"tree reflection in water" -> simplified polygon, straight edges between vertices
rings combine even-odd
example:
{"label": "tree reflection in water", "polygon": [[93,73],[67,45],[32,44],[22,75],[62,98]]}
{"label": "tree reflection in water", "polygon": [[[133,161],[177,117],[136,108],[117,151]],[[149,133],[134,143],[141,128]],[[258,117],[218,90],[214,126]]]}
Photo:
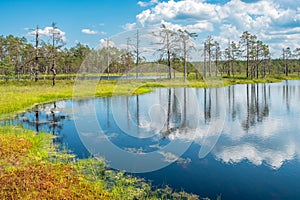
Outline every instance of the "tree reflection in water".
{"label": "tree reflection in water", "polygon": [[53,101],[53,103],[42,105],[36,105],[32,110],[22,114],[18,115],[15,119],[9,120],[11,124],[20,125],[26,128],[31,129],[37,132],[37,133],[42,132],[50,133],[54,135],[55,136],[54,141],[54,142],[58,144],[62,144],[64,135],[61,134],[64,124],[66,120],[71,121],[71,115],[64,111],[65,105],[63,102],[59,102],[57,107],[57,103]]}

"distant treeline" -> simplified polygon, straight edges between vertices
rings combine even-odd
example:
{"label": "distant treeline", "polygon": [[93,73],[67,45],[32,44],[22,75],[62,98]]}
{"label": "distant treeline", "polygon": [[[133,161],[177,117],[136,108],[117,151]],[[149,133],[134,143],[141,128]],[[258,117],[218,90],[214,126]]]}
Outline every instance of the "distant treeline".
{"label": "distant treeline", "polygon": [[[156,61],[151,61],[151,63],[159,63],[169,66],[169,78],[172,78],[172,72],[176,70],[183,73],[185,77],[192,73],[196,73],[196,78],[211,76],[230,76],[241,75],[251,78],[257,78],[264,77],[269,74],[284,74],[287,76],[291,73],[300,73],[300,48],[292,50],[288,47],[282,50],[282,57],[274,59],[270,55],[269,46],[258,40],[256,36],[246,32],[242,34],[239,41],[229,41],[227,49],[220,49],[220,44],[210,36],[204,41],[204,45],[202,51],[199,55],[201,61],[194,63],[188,62],[188,58],[193,46],[191,39],[198,36],[195,34],[180,30],[174,31],[162,26],[158,33],[152,33],[161,39],[160,42],[161,48],[156,51],[160,58]],[[133,50],[121,49],[109,45],[99,50],[91,49],[89,46],[78,43],[74,47],[66,48],[55,32],[55,25],[49,35],[51,42],[46,42],[39,39],[39,33],[37,28],[35,41],[33,45],[24,37],[16,37],[12,35],[4,36],[0,36],[0,75],[6,79],[25,77],[37,81],[42,75],[53,74],[53,80],[55,81],[56,74],[76,74],[84,61],[84,66],[88,66],[86,72],[91,73],[101,72],[108,73],[126,73],[134,68],[138,74],[140,65],[144,63],[150,63],[141,53],[142,47],[138,46],[140,40],[138,30],[136,36],[131,40],[136,40],[136,45]],[[153,70],[149,69],[146,71],[153,72],[156,70],[155,65],[148,65],[153,66]]]}

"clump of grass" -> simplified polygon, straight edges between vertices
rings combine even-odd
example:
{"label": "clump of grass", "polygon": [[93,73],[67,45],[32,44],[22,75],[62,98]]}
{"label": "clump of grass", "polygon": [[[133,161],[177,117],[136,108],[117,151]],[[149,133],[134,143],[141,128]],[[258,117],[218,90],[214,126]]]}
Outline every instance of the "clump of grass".
{"label": "clump of grass", "polygon": [[58,155],[51,146],[52,139],[50,135],[44,134],[38,134],[38,135],[31,131],[16,127],[0,127],[0,199],[67,199],[94,199],[92,198],[110,199],[111,196],[109,192],[103,189],[103,184],[90,182],[86,180],[83,174],[77,172],[75,167],[66,163],[58,162],[52,162],[53,152]]}
{"label": "clump of grass", "polygon": [[49,146],[52,139],[50,135],[42,134],[37,135],[33,132],[28,130],[17,127],[0,127],[0,164],[2,167],[7,166],[18,166],[28,162],[37,161],[43,160],[44,158],[48,157],[49,153],[50,146]]}
{"label": "clump of grass", "polygon": [[29,150],[27,149],[31,149],[32,145],[32,143],[26,139],[22,137],[17,137],[13,135],[8,135],[5,137],[1,137],[0,140],[1,147],[0,148],[0,157],[10,158],[11,157],[17,158],[22,155],[26,153]]}
{"label": "clump of grass", "polygon": [[102,185],[87,182],[82,175],[76,173],[75,169],[72,166],[48,163],[35,163],[24,167],[18,168],[14,170],[6,170],[1,174],[0,183],[1,181],[0,190],[0,197],[3,199],[94,199],[110,199],[111,195],[103,189]]}

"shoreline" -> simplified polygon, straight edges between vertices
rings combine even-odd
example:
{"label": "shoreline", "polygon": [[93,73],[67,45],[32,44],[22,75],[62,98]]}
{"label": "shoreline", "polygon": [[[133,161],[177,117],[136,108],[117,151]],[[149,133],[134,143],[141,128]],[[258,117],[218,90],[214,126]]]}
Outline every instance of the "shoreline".
{"label": "shoreline", "polygon": [[[156,88],[175,88],[179,87],[200,88],[226,87],[237,84],[260,84],[281,82],[285,80],[300,80],[300,77],[292,78],[287,77],[259,79],[248,79],[236,77],[231,78],[213,79],[207,79],[207,81],[203,81],[188,80],[185,82],[181,79],[136,79],[114,80],[104,80],[98,81],[84,80],[87,82],[99,82],[93,93],[92,91],[87,92],[86,88],[83,88],[84,92],[81,93],[80,96],[74,96],[74,86],[77,81],[71,80],[57,80],[57,86],[53,87],[50,84],[51,80],[43,80],[38,82],[26,81],[7,81],[9,82],[0,81],[0,91],[3,95],[0,99],[3,105],[0,104],[0,120],[8,119],[13,117],[32,108],[37,105],[50,103],[56,101],[76,99],[98,98],[116,96],[124,96],[139,95],[151,92]],[[8,92],[12,98],[7,98],[13,102],[5,103],[7,99],[5,96]],[[28,96],[22,97],[24,93],[36,89]],[[18,87],[9,92],[9,88],[5,90],[5,87]],[[40,91],[40,86],[45,87],[44,90]],[[120,87],[117,91],[115,90],[116,86]],[[18,96],[16,100],[12,99],[16,96]]]}

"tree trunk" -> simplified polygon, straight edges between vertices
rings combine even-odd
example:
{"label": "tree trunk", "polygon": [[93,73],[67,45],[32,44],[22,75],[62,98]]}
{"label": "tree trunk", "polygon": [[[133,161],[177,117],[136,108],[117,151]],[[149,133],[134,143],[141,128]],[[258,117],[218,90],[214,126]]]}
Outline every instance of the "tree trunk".
{"label": "tree trunk", "polygon": [[204,43],[204,70],[203,77],[206,78],[206,43]]}
{"label": "tree trunk", "polygon": [[187,56],[186,55],[187,51],[186,53],[187,49],[186,51],[186,44],[184,41],[184,56],[183,60],[184,64],[184,81],[186,81],[187,77],[187,73],[186,58]]}
{"label": "tree trunk", "polygon": [[38,75],[39,77],[39,63],[38,59],[39,53],[38,47],[39,41],[38,39],[39,35],[38,31],[38,27],[37,25],[36,34],[36,42],[35,49],[36,47],[35,52],[35,82],[37,82],[39,78]]}
{"label": "tree trunk", "polygon": [[52,81],[52,85],[55,86],[56,82],[56,71],[54,67],[53,65],[51,70],[53,74]]}
{"label": "tree trunk", "polygon": [[249,42],[247,39],[247,45],[246,43],[247,47],[246,46],[247,50],[247,54],[246,57],[247,55],[246,68],[246,76],[248,79],[249,75]]}
{"label": "tree trunk", "polygon": [[171,68],[171,63],[170,58],[171,60],[170,50],[168,50],[167,55],[167,63],[168,67],[169,79],[173,78],[172,77]]}

